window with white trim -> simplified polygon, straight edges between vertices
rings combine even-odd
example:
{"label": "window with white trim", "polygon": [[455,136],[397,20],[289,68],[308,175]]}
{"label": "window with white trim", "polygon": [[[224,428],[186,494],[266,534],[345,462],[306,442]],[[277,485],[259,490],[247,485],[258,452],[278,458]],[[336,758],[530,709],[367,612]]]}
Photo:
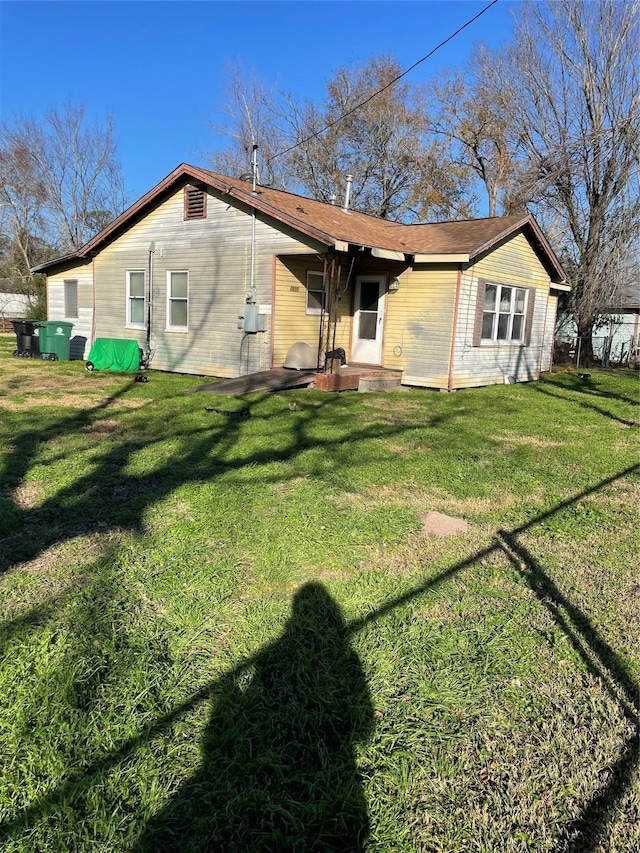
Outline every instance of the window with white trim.
{"label": "window with white trim", "polygon": [[307,271],[306,276],[306,287],[307,291],[306,300],[306,315],[318,315],[322,313],[324,286],[324,276],[322,272],[314,271]]}
{"label": "window with white trim", "polygon": [[525,342],[525,322],[527,314],[527,289],[511,286],[486,283],[482,315],[481,340],[496,342]]}
{"label": "window with white trim", "polygon": [[132,270],[126,272],[127,300],[127,313],[126,326],[136,328],[144,328],[145,324],[145,274],[143,270]]}
{"label": "window with white trim", "polygon": [[188,280],[189,276],[188,271],[167,271],[167,330],[187,331],[188,327]]}

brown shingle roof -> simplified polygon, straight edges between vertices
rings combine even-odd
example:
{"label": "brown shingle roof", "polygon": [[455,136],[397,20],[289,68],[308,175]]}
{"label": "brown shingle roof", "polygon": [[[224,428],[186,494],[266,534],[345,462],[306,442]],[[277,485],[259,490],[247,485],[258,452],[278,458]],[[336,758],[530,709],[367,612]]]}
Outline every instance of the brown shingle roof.
{"label": "brown shingle roof", "polygon": [[[525,230],[554,281],[563,282],[565,278],[561,265],[531,215],[409,225],[388,221],[352,210],[344,211],[341,207],[268,187],[258,186],[254,196],[251,184],[209,170],[182,164],[161,182],[79,250],[74,257],[83,258],[101,248],[133,220],[141,215],[165,193],[181,182],[199,182],[289,226],[325,245],[349,244],[411,255],[467,254],[472,259],[519,230]],[[55,261],[33,269],[39,271],[55,265]]]}

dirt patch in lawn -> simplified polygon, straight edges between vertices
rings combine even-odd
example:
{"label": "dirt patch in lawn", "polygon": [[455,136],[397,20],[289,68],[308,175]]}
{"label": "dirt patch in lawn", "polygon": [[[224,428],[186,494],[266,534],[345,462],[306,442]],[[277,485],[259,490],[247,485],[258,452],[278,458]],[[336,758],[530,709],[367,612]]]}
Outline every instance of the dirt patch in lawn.
{"label": "dirt patch in lawn", "polygon": [[538,436],[524,435],[516,432],[504,431],[497,436],[503,446],[510,448],[525,445],[538,448],[550,448],[564,446],[566,442],[542,438]]}
{"label": "dirt patch in lawn", "polygon": [[12,499],[17,507],[22,510],[27,510],[32,509],[39,505],[43,498],[45,490],[43,484],[39,482],[22,482],[13,492]]}
{"label": "dirt patch in lawn", "polygon": [[[503,509],[509,509],[521,502],[521,497],[504,491],[498,499],[491,497],[477,497],[459,498],[442,488],[429,484],[427,489],[417,484],[405,483],[398,486],[368,486],[365,491],[357,493],[343,493],[338,496],[328,496],[326,500],[333,500],[341,506],[348,504],[357,509],[368,509],[393,504],[401,505],[421,515],[432,511],[436,511],[455,517],[471,518],[493,512],[497,506]],[[527,497],[527,504],[544,505],[544,500],[542,493],[538,496],[531,492]]]}
{"label": "dirt patch in lawn", "polygon": [[82,395],[63,394],[27,389],[23,389],[16,396],[21,397],[25,394],[29,395],[22,399],[10,399],[5,397],[0,399],[0,405],[5,409],[13,412],[34,409],[40,409],[45,405],[51,405],[66,409],[85,409],[96,408],[104,402],[105,397],[92,397],[83,393]]}
{"label": "dirt patch in lawn", "polygon": [[436,511],[433,511],[421,516],[421,519],[423,532],[428,535],[435,535],[441,537],[445,537],[463,534],[467,532],[469,527],[468,523],[465,519],[453,517]]}

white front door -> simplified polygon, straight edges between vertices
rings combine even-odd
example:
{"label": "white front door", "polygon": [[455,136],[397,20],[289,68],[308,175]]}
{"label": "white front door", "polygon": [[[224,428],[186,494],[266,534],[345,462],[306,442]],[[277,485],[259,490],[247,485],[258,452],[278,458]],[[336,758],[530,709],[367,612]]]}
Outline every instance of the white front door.
{"label": "white front door", "polygon": [[383,324],[385,301],[386,277],[381,275],[357,276],[355,288],[353,330],[351,350],[351,361],[378,365],[382,363],[382,346]]}

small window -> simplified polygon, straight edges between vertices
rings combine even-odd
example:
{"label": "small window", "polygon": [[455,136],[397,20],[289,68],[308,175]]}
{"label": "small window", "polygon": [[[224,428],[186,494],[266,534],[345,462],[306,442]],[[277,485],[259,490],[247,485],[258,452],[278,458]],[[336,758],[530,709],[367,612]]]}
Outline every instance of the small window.
{"label": "small window", "polygon": [[167,328],[171,330],[187,331],[188,327],[188,277],[189,275],[187,271],[167,271]]}
{"label": "small window", "polygon": [[481,323],[480,341],[519,343],[529,343],[525,339],[525,330],[528,306],[533,308],[532,297],[529,301],[527,289],[511,286],[494,284],[485,282],[479,293],[478,319]]}
{"label": "small window", "polygon": [[306,313],[309,315],[318,315],[322,313],[324,286],[324,277],[322,272],[312,271],[308,271],[306,275],[307,300],[306,307]]}
{"label": "small window", "polygon": [[66,318],[78,318],[78,284],[77,280],[64,280],[64,313]]}
{"label": "small window", "polygon": [[144,271],[127,271],[127,326],[139,328],[144,328],[145,320],[145,275]]}
{"label": "small window", "polygon": [[207,198],[205,190],[199,187],[187,186],[184,191],[184,219],[186,220],[206,218],[207,212],[206,202]]}

